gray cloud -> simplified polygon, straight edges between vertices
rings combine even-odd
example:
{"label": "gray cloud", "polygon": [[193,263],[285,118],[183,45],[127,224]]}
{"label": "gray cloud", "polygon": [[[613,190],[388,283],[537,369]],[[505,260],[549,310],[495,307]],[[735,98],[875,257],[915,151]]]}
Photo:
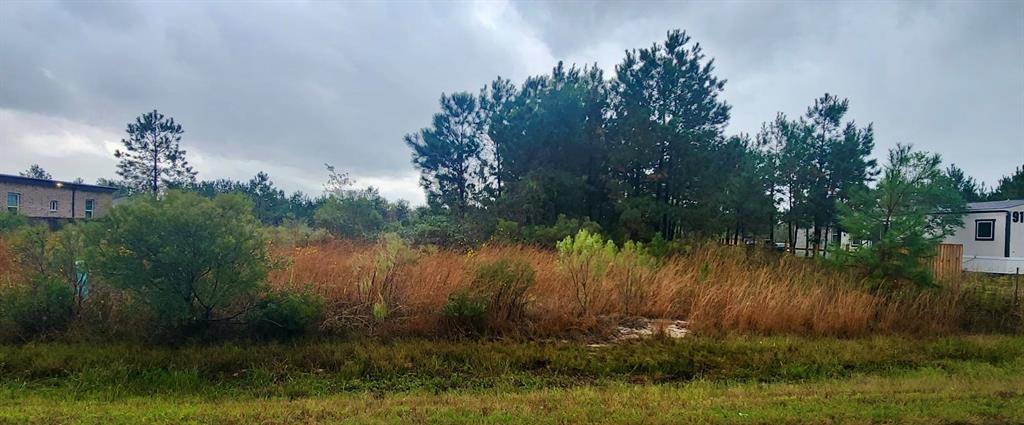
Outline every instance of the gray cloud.
{"label": "gray cloud", "polygon": [[728,79],[726,98],[735,107],[730,132],[752,132],[778,111],[799,115],[813,98],[828,90],[850,98],[857,122],[876,122],[879,152],[900,141],[938,152],[990,184],[1024,160],[1024,7],[1021,3],[862,4],[738,3],[676,5],[664,3],[377,3],[183,3],[0,2],[0,143],[3,149],[0,172],[13,172],[39,161],[56,176],[92,178],[114,174],[110,153],[129,119],[155,107],[181,121],[186,129],[185,147],[194,153],[203,178],[245,178],[264,168],[285,188],[317,192],[324,177],[321,164],[329,161],[396,197],[421,200],[402,135],[428,124],[440,92],[474,91],[499,74],[519,80],[530,74],[546,72],[557,60],[598,64],[610,73],[625,49],[650,46],[672,28],[686,28],[717,62],[720,76]]}

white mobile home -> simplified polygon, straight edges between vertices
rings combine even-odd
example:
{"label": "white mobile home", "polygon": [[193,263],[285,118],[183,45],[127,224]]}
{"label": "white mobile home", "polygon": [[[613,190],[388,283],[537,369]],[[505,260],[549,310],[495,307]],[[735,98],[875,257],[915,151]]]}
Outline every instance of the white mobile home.
{"label": "white mobile home", "polygon": [[[850,250],[861,245],[857,241],[853,241],[848,233],[840,231],[839,227],[833,226],[822,231],[821,240],[818,247],[817,255],[822,256],[827,256],[829,248],[838,247],[845,250]],[[793,252],[798,256],[810,256],[814,253],[813,234],[813,230],[809,228],[801,228],[797,227],[795,233]]]}
{"label": "white mobile home", "polygon": [[963,216],[964,227],[945,239],[943,243],[963,245],[963,270],[989,273],[1010,274],[1024,273],[1024,199],[970,203]]}

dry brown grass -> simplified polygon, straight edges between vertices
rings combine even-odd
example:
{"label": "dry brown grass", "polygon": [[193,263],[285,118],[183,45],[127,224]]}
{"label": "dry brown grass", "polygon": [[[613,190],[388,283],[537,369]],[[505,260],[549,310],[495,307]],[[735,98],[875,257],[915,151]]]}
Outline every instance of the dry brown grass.
{"label": "dry brown grass", "polygon": [[17,267],[16,268],[15,256],[9,245],[1,235],[0,238],[0,288],[9,286],[13,286],[20,282],[22,276]]}
{"label": "dry brown grass", "polygon": [[[572,283],[558,265],[556,252],[526,247],[490,246],[466,253],[430,250],[419,252],[415,261],[395,271],[395,314],[382,322],[366,316],[365,299],[360,298],[358,283],[372,270],[377,246],[338,242],[311,247],[279,250],[279,255],[290,259],[288,266],[272,273],[270,280],[275,287],[309,287],[329,300],[329,328],[337,327],[369,329],[371,333],[439,335],[439,311],[451,293],[465,289],[478,263],[502,258],[516,258],[530,263],[536,271],[536,284],[527,291],[529,324],[521,326],[523,333],[535,336],[557,336],[592,334],[625,317],[629,304],[637,315],[654,318],[689,320],[692,330],[702,333],[775,333],[803,335],[857,336],[875,333],[943,334],[957,331],[961,313],[959,285],[931,291],[914,290],[882,296],[864,290],[865,285],[850,274],[828,269],[813,261],[778,254],[710,244],[694,249],[691,254],[667,261],[633,291],[620,291],[621,275],[612,267],[595,291],[587,312],[577,310]],[[636,300],[623,299],[630,293]]]}
{"label": "dry brown grass", "polygon": [[[830,336],[860,336],[876,333],[900,333],[932,335],[978,330],[998,331],[1009,326],[994,327],[986,324],[1010,316],[997,303],[971,292],[984,277],[973,276],[962,282],[948,282],[939,290],[909,290],[881,295],[863,289],[867,286],[853,275],[825,267],[814,261],[770,252],[710,244],[694,248],[690,254],[669,260],[634,282],[630,290],[622,290],[627,271],[612,266],[595,289],[586,312],[579,309],[573,284],[558,262],[557,252],[525,246],[486,246],[476,251],[462,252],[417,248],[414,261],[396,265],[386,291],[388,314],[385,319],[375,318],[373,307],[381,285],[379,276],[371,292],[360,288],[376,270],[382,245],[339,241],[297,248],[276,247],[273,252],[283,265],[270,273],[269,280],[275,289],[310,289],[325,298],[328,307],[323,329],[329,333],[366,333],[391,336],[408,335],[435,336],[444,334],[439,311],[453,292],[466,290],[478,265],[502,258],[518,259],[533,265],[537,281],[527,292],[527,323],[499,324],[495,328],[511,329],[530,337],[588,336],[603,332],[631,316],[690,321],[690,329],[703,334],[754,333]],[[17,284],[23,276],[19,273],[9,246],[0,239],[0,286]],[[1022,315],[1020,304],[1013,304],[1011,313]],[[125,301],[111,298],[111,309]]]}

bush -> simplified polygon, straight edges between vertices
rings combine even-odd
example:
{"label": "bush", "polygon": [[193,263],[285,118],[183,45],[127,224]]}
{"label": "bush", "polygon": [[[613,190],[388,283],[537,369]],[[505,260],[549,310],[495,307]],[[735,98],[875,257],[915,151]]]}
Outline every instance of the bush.
{"label": "bush", "polygon": [[135,293],[148,304],[158,322],[169,329],[179,329],[186,332],[200,330],[214,323],[232,320],[243,312],[261,288],[270,266],[265,239],[259,223],[252,214],[250,202],[238,194],[221,195],[212,200],[190,193],[171,191],[162,199],[147,197],[136,199],[114,208],[98,228],[91,232],[92,246],[96,247],[94,268],[107,282]]}
{"label": "bush", "polygon": [[621,250],[616,255],[610,272],[617,285],[618,291],[623,304],[623,312],[627,315],[637,315],[648,288],[653,284],[658,266],[658,260],[650,254],[647,248],[643,244],[627,241]]}
{"label": "bush", "polygon": [[308,334],[323,320],[325,309],[325,300],[320,296],[311,292],[270,292],[247,314],[247,321],[253,335],[259,339],[290,339]]}
{"label": "bush", "polygon": [[28,340],[66,329],[73,316],[74,294],[71,287],[56,279],[40,277],[32,281],[29,285],[4,289],[0,297],[0,337]]}
{"label": "bush", "polygon": [[535,273],[533,267],[526,261],[503,258],[495,261],[482,264],[477,269],[471,284],[471,290],[487,302],[488,324],[493,330],[499,330],[521,322],[524,318],[527,305],[526,292],[535,282]]}
{"label": "bush", "polygon": [[84,288],[80,287],[77,273],[85,270],[83,261],[86,256],[86,247],[84,226],[70,224],[53,233],[45,226],[27,226],[14,231],[10,237],[12,249],[21,272],[25,273],[28,279],[47,279],[66,283],[73,291],[77,307],[80,303]]}
{"label": "bush", "polygon": [[548,247],[553,245],[565,238],[576,234],[582,229],[594,234],[599,233],[601,229],[599,224],[586,218],[582,219],[569,218],[564,215],[559,215],[556,222],[549,226],[541,225],[521,226],[516,222],[498,219],[492,240],[498,243],[510,245],[520,243],[531,245]]}
{"label": "bush", "polygon": [[487,316],[488,310],[487,301],[467,291],[460,291],[450,295],[439,313],[442,317],[444,327],[452,336],[475,335],[481,334],[487,326]]}
{"label": "bush", "polygon": [[677,240],[665,240],[660,232],[655,234],[648,244],[646,246],[647,253],[659,259],[666,259],[678,255],[684,255],[690,253],[690,247],[686,245],[683,241]]}
{"label": "bush", "polygon": [[376,257],[373,262],[373,270],[359,282],[359,296],[362,307],[369,307],[369,312],[376,322],[382,322],[389,318],[398,308],[399,302],[397,298],[398,291],[396,287],[398,275],[402,269],[415,263],[417,257],[416,252],[411,249],[406,242],[396,235],[392,234],[383,234],[378,241],[376,249]]}
{"label": "bush", "polygon": [[0,213],[0,233],[6,233],[29,225],[29,219],[25,216],[7,211]]}
{"label": "bush", "polygon": [[325,228],[337,237],[354,239],[369,240],[375,239],[385,227],[386,221],[377,209],[373,199],[361,196],[353,196],[344,198],[330,197],[324,204],[317,208],[314,214],[315,225]]}
{"label": "bush", "polygon": [[313,244],[325,242],[331,239],[331,235],[326,229],[320,228],[313,228],[301,220],[285,219],[283,223],[279,226],[270,227],[266,228],[267,235],[273,243],[284,246],[299,247],[305,247]]}
{"label": "bush", "polygon": [[616,256],[616,246],[611,240],[605,241],[600,234],[591,233],[582,228],[575,236],[568,236],[556,245],[559,255],[558,263],[572,283],[577,304],[578,316],[584,316],[590,314],[590,306],[594,293],[603,282],[606,270]]}
{"label": "bush", "polygon": [[464,227],[454,219],[444,215],[422,214],[414,221],[412,225],[405,229],[403,234],[415,245],[432,245],[444,247],[465,247],[470,246],[472,242]]}

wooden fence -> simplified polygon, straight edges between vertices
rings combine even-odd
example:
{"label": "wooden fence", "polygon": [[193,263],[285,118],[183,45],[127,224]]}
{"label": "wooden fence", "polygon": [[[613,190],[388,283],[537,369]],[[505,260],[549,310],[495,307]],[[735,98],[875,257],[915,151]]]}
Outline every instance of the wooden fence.
{"label": "wooden fence", "polygon": [[940,281],[954,278],[962,273],[962,267],[963,245],[959,244],[940,244],[937,250],[937,254],[932,260],[932,268],[935,279]]}

